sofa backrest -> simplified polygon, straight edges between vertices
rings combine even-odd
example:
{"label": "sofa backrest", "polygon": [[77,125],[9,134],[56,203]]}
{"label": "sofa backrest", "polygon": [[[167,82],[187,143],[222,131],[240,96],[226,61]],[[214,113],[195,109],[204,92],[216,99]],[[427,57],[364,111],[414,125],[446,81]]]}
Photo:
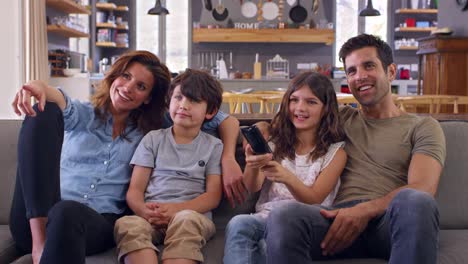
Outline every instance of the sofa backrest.
{"label": "sofa backrest", "polygon": [[[468,122],[462,121],[444,121],[440,122],[445,134],[447,145],[447,156],[436,197],[439,206],[440,214],[440,224],[442,229],[468,229],[468,185]],[[14,188],[16,172],[17,150],[17,139],[22,120],[0,120],[0,220],[0,224],[7,224],[8,222],[10,207]],[[241,213],[249,213],[253,211],[257,196],[256,194],[248,196],[247,202],[242,205],[232,209],[225,198],[214,212],[214,220],[218,228],[224,227],[232,216]],[[236,153],[236,157],[243,167],[243,152],[239,143]]]}
{"label": "sofa backrest", "polygon": [[444,168],[440,179],[438,191],[436,197],[439,206],[440,218],[440,223],[441,229],[464,229],[468,228],[468,149],[468,122],[460,121],[442,121],[440,123],[445,135],[446,141],[447,155]]}
{"label": "sofa backrest", "polygon": [[0,120],[0,147],[1,145],[0,154],[0,224],[8,224],[11,201],[14,190],[16,171],[17,149],[17,139],[22,120]]}

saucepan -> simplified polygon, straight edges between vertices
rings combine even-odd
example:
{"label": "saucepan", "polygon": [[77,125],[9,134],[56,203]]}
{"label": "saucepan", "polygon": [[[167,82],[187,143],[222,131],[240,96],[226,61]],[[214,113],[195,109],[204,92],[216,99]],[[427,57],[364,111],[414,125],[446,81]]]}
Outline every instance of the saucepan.
{"label": "saucepan", "polygon": [[223,6],[222,1],[223,0],[219,0],[219,2],[217,6],[213,9],[212,14],[214,19],[218,21],[223,21],[228,17],[229,13],[227,9]]}
{"label": "saucepan", "polygon": [[305,21],[307,17],[307,11],[304,7],[300,5],[300,0],[297,0],[297,5],[290,9],[289,15],[292,21],[296,23],[301,23]]}

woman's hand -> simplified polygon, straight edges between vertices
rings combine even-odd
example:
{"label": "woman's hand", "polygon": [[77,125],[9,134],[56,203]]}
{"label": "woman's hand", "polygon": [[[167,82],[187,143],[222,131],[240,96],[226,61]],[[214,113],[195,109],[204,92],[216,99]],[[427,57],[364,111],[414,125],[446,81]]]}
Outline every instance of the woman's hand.
{"label": "woman's hand", "polygon": [[272,159],[272,154],[270,153],[259,155],[255,155],[250,145],[251,144],[247,144],[245,148],[245,153],[246,159],[245,157],[246,162],[246,166],[248,166],[252,168],[260,168],[268,164]]}
{"label": "woman's hand", "polygon": [[44,108],[46,100],[46,90],[48,89],[48,85],[41,81],[31,81],[21,87],[21,89],[17,92],[13,102],[12,103],[13,108],[16,114],[19,115],[24,114],[30,116],[36,116],[36,113],[32,107],[31,102],[31,97],[35,97],[38,102],[38,107],[40,111],[44,111]]}

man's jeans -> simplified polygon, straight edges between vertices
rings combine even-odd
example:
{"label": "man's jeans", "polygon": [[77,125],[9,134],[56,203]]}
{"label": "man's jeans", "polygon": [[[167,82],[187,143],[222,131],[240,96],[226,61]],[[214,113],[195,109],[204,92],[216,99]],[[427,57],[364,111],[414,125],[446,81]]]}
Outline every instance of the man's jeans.
{"label": "man's jeans", "polygon": [[252,215],[247,215],[238,215],[232,218],[226,227],[225,236],[224,264],[264,264],[266,261],[266,250],[264,237],[265,233],[266,220],[260,217]]}
{"label": "man's jeans", "polygon": [[[391,264],[403,264],[407,263],[416,264],[435,264],[437,259],[439,224],[439,215],[436,202],[433,197],[426,193],[412,189],[403,189],[392,200],[384,215],[370,221],[366,229],[349,248],[332,257],[323,256],[320,244],[324,238],[332,222],[319,214],[321,206],[298,203],[291,203],[278,208],[272,211],[267,221],[266,239],[268,250],[267,263],[312,263],[312,260],[320,260],[334,258],[381,258],[388,259]],[[339,208],[350,207],[362,201],[356,201],[350,203],[342,204]]]}

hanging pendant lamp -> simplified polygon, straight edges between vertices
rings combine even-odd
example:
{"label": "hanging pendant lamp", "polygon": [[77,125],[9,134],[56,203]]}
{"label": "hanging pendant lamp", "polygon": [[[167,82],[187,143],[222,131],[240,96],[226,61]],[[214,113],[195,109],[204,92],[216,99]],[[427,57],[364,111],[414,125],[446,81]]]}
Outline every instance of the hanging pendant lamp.
{"label": "hanging pendant lamp", "polygon": [[169,14],[169,12],[166,8],[161,5],[161,1],[160,0],[156,0],[155,6],[149,10],[147,14],[154,15],[165,15]]}
{"label": "hanging pendant lamp", "polygon": [[360,11],[359,16],[379,16],[381,15],[379,11],[378,10],[373,8],[372,0],[368,0],[366,8]]}

